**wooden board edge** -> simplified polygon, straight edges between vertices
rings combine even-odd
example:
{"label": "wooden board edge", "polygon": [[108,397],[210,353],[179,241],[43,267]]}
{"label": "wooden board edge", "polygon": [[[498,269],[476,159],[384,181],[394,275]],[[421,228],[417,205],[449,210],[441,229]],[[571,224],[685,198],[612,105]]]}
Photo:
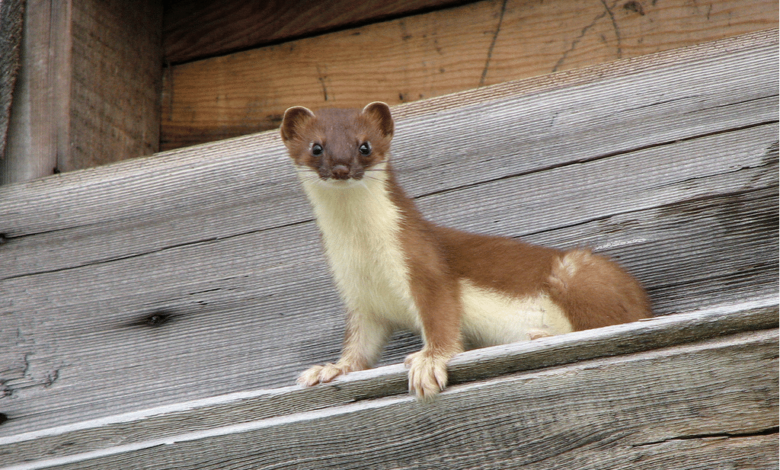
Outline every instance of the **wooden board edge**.
{"label": "wooden board edge", "polygon": [[[29,470],[63,465],[88,464],[92,461],[118,458],[127,463],[126,456],[138,451],[155,450],[164,454],[181,444],[190,445],[230,436],[250,436],[254,433],[295,425],[318,422],[341,416],[359,415],[364,413],[391,409],[397,406],[408,406],[415,400],[408,396],[395,396],[374,400],[344,403],[327,408],[293,413],[288,415],[257,419],[240,423],[229,422],[213,428],[195,431],[176,429],[168,436],[150,438],[131,443],[111,443],[105,447],[64,456],[47,455],[46,460],[30,461],[2,468],[9,470]],[[769,330],[750,331],[649,351],[618,357],[602,358],[580,364],[571,364],[557,369],[531,372],[531,376],[523,376],[523,380],[541,380],[586,370],[600,370],[606,374],[615,366],[644,363],[642,361],[673,361],[677,358],[708,351],[728,355],[736,351],[747,351],[757,346],[777,346],[778,332],[777,328]],[[757,436],[777,433],[777,418],[768,415],[764,423],[742,422],[738,431],[730,430],[726,434],[735,436]],[[457,399],[458,395],[517,380],[518,376],[514,375],[485,382],[459,385],[451,390],[451,395],[440,400]],[[653,445],[677,439],[696,438],[702,435],[673,436],[641,443],[632,447]],[[776,399],[777,387],[767,392]],[[415,406],[436,406],[435,403],[419,404]],[[319,440],[326,439],[320,435]],[[251,443],[253,439],[246,439]]]}
{"label": "wooden board edge", "polygon": [[[350,374],[329,384],[308,388],[296,386],[235,393],[134,412],[0,438],[0,454],[12,455],[14,463],[36,458],[41,447],[55,450],[65,456],[93,450],[104,442],[93,435],[121,436],[132,428],[134,437],[121,438],[123,445],[134,445],[138,438],[164,437],[172,433],[201,432],[224,425],[225,421],[235,424],[282,417],[287,415],[312,412],[357,402],[369,402],[395,396],[408,396],[406,370],[401,363]],[[517,372],[537,370],[589,360],[634,354],[709,340],[720,337],[778,327],[778,306],[776,296],[746,302],[650,319],[638,322],[579,332],[528,342],[516,343],[469,351],[456,356],[450,363],[451,385],[490,379]],[[178,422],[179,426],[173,430],[165,423]],[[58,446],[62,442],[72,443],[67,449]]]}

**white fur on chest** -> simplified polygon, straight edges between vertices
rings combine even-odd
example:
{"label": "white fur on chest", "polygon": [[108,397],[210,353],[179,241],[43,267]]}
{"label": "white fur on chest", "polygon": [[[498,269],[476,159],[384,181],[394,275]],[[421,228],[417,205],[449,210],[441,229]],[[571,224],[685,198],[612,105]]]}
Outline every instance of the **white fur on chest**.
{"label": "white fur on chest", "polygon": [[543,294],[521,298],[515,298],[496,291],[480,288],[465,279],[461,279],[461,298],[463,306],[462,332],[467,345],[471,347],[483,347],[519,341],[525,341],[530,339],[529,333],[540,331],[552,335],[568,333],[574,331],[571,324],[560,307]]}
{"label": "white fur on chest", "polygon": [[409,271],[398,236],[400,231],[401,215],[398,209],[391,201],[385,183],[385,172],[375,171],[361,181],[323,181],[311,170],[303,169],[298,171],[305,191],[313,207],[317,224],[321,231],[328,261],[340,294],[348,309],[361,315],[375,316],[403,328],[420,332],[420,323],[409,285]]}

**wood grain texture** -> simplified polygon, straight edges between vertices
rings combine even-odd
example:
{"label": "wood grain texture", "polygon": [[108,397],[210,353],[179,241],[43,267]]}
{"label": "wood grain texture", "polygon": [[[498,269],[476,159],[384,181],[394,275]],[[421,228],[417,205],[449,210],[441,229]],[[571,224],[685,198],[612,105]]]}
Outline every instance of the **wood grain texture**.
{"label": "wood grain texture", "polygon": [[344,0],[329,1],[325,3],[314,0],[298,1],[294,3],[277,1],[247,2],[240,0],[230,0],[221,2],[172,0],[165,3],[163,22],[163,47],[166,62],[174,64],[231,52],[274,42],[312,35],[356,25],[381,21],[393,17],[405,16],[423,10],[439,9],[468,2],[463,0],[372,0],[366,1]]}
{"label": "wood grain texture", "polygon": [[21,64],[11,108],[5,157],[0,163],[0,184],[27,181],[52,174],[57,166],[58,156],[66,152],[69,132],[66,110],[70,103],[69,89],[70,61],[70,2],[53,2],[49,0],[31,0],[26,2],[24,14],[24,26],[20,56]]}
{"label": "wood grain texture", "polygon": [[[351,374],[330,384],[312,388],[287,387],[236,393],[213,398],[138,411],[39,431],[0,437],[0,455],[7,464],[32,461],[44,455],[48,458],[57,458],[99,450],[118,445],[127,445],[226,426],[346,405],[359,401],[407,393],[406,370],[399,364]],[[765,307],[759,301],[652,319],[645,321],[548,338],[541,341],[511,344],[471,351],[458,355],[450,365],[451,385],[482,380],[522,371],[534,370],[603,357],[622,355],[696,342],[741,332],[778,327],[776,299],[773,306]]]}
{"label": "wood grain texture", "polygon": [[165,76],[161,138],[161,149],[170,149],[279,127],[284,110],[293,105],[358,107],[379,99],[392,105],[543,74],[628,58],[759,30],[777,27],[778,5],[773,1],[727,0],[700,7],[685,0],[659,2],[610,0],[544,2],[540,0],[490,0],[325,35],[170,67]]}
{"label": "wood grain texture", "polygon": [[[0,188],[0,264],[0,345],[0,375],[5,396],[0,399],[0,411],[11,418],[0,427],[3,436],[238,391],[289,385],[303,368],[338,356],[343,328],[340,305],[328,274],[311,216],[276,131]],[[649,287],[659,314],[777,295],[777,33],[762,33],[678,51],[394,107],[399,129],[394,145],[399,178],[429,217],[460,228],[527,238],[560,247],[588,243],[618,258]],[[384,363],[396,362],[420,344],[416,338],[402,334],[389,346]],[[512,209],[498,213],[492,208],[500,203]]]}
{"label": "wood grain texture", "polygon": [[27,1],[22,58],[23,62],[11,115],[7,156],[0,169],[3,183],[27,181],[61,171],[69,171],[153,153],[158,150],[161,73],[161,5],[153,0],[105,2],[86,0],[55,2],[48,0]]}
{"label": "wood grain texture", "polygon": [[772,468],[777,465],[778,333],[775,329],[748,333],[631,355],[592,360],[544,370],[502,376],[497,379],[452,386],[432,404],[422,404],[409,397],[389,397],[219,427],[127,444],[109,445],[99,450],[9,467],[29,469],[55,465],[59,468],[126,468],[152,461],[157,468],[503,468],[508,466],[537,469],[558,468],[693,468],[708,469],[727,464],[732,468]]}
{"label": "wood grain texture", "polygon": [[0,5],[0,31],[2,35],[0,39],[0,160],[4,159],[13,93],[20,64],[20,56],[22,37],[24,0],[1,0]]}
{"label": "wood grain texture", "polygon": [[160,101],[162,53],[161,49],[162,7],[160,2],[152,0],[127,0],[107,2],[81,0],[72,3],[72,59],[69,119],[71,130],[69,152],[59,156],[59,171],[69,171],[151,154],[159,150]]}

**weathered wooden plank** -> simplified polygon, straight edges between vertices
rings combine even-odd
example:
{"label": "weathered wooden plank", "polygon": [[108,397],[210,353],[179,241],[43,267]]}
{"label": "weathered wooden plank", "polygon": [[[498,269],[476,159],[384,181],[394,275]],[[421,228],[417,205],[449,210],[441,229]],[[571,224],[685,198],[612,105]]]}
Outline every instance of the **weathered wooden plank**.
{"label": "weathered wooden plank", "polygon": [[[88,452],[116,445],[127,445],[148,440],[293,414],[348,404],[360,400],[407,393],[405,370],[400,364],[352,374],[329,385],[306,389],[292,386],[274,390],[258,390],[146,410],[0,438],[0,454],[9,464],[33,460],[42,455],[52,458]],[[765,308],[760,301],[653,319],[636,323],[571,334],[528,343],[517,343],[467,352],[456,357],[450,366],[452,384],[469,382],[526,370],[532,370],[601,357],[626,354],[689,343],[741,332],[777,327],[777,304]]]}
{"label": "weathered wooden plank", "polygon": [[27,2],[21,69],[12,107],[6,158],[0,167],[0,183],[27,181],[61,171],[68,171],[157,152],[159,141],[159,101],[162,70],[160,40],[162,7],[159,2],[70,0],[66,1],[37,0]]}
{"label": "weathered wooden plank", "polygon": [[[3,330],[5,340],[15,345],[12,363],[18,371],[25,369],[24,355],[37,349],[18,337],[14,325],[37,339],[37,344],[55,345],[74,362],[90,362],[99,369],[114,370],[135,345],[140,331],[126,326],[159,310],[176,316],[165,335],[158,333],[148,339],[175,356],[178,347],[189,352],[191,341],[201,342],[224,330],[233,344],[226,345],[225,356],[206,351],[197,354],[200,371],[186,373],[225,386],[225,382],[207,369],[207,363],[223,371],[230,354],[241,354],[242,360],[232,360],[231,373],[249,375],[261,364],[273,364],[275,368],[252,380],[258,386],[279,385],[291,380],[296,370],[307,363],[337,355],[342,327],[338,304],[316,241],[317,235],[312,223],[256,233],[215,242],[186,246],[138,257],[74,269],[7,280],[2,285],[12,304],[5,309],[17,318]],[[620,250],[602,249],[616,256],[642,279],[652,292],[658,314],[679,311],[682,305],[705,305],[777,292],[777,187],[770,188],[747,193],[743,199],[739,194],[627,214],[615,223],[629,226],[621,231],[601,223],[566,228],[561,244],[550,231],[544,241],[558,246],[576,244],[578,235],[587,240],[610,239]],[[46,385],[55,372],[63,370],[59,362],[45,356],[26,361],[36,365],[38,387]],[[145,359],[150,368],[167,367],[167,357],[153,354]],[[36,326],[24,311],[53,316],[45,326]],[[116,334],[127,338],[129,350],[121,353]],[[146,373],[127,364],[129,374],[143,380]],[[113,335],[81,333],[90,329],[115,330]],[[91,381],[114,386],[110,374]],[[290,239],[312,240],[303,247],[290,246]],[[286,345],[279,345],[279,330],[285,330]],[[91,359],[94,349],[112,351]],[[102,311],[100,321],[85,312]],[[218,314],[222,322],[213,324],[208,317]],[[21,389],[21,384],[9,382],[8,388]],[[83,391],[81,400],[89,401],[90,394]],[[240,351],[252,344],[252,354]],[[302,271],[307,272],[305,283],[299,278]],[[89,282],[99,275],[101,283]],[[284,355],[276,350],[281,347],[288,352]],[[605,229],[612,232],[608,239],[604,234]],[[303,289],[314,291],[302,296]],[[316,337],[319,344],[309,344]]]}
{"label": "weathered wooden plank", "polygon": [[[4,382],[11,399],[0,410],[14,417],[0,429],[0,435],[18,428],[29,429],[135,409],[137,403],[158,404],[252,388],[292,384],[296,374],[309,364],[337,358],[343,327],[339,304],[322,260],[312,267],[306,261],[319,254],[314,243],[298,262],[279,264],[275,248],[290,250],[285,241],[297,238],[317,239],[313,226],[308,234],[284,232],[275,246],[250,237],[239,245],[205,246],[218,261],[207,262],[187,249],[137,261],[117,262],[113,269],[83,270],[39,276],[26,285],[26,295],[37,300],[34,306],[14,293],[17,312],[34,311],[37,315],[6,317],[8,343],[16,345],[5,356]],[[694,285],[662,290],[668,311],[678,307],[675,301],[707,305],[727,299],[752,298],[760,294],[776,296],[777,268],[770,266],[763,269],[764,277],[735,292],[734,279],[746,274],[737,272],[752,263],[750,257],[741,264],[723,264],[707,259],[708,255],[738,258],[746,253],[755,258],[763,256],[776,263],[776,238],[760,238],[760,231],[752,229],[752,236],[732,246],[717,233],[709,234],[713,227],[701,223],[702,243],[713,243],[712,251],[690,249],[700,260],[699,277],[691,275]],[[659,276],[664,285],[675,278],[675,263],[686,263],[687,250],[674,251],[667,257],[658,256],[659,247],[651,245],[645,249],[647,272],[652,272],[653,261],[669,268]],[[384,362],[397,362],[420,343],[404,338]],[[140,320],[160,310],[173,318],[158,328],[145,328]],[[136,273],[145,269],[147,274],[128,284],[125,277],[111,275],[112,270]],[[737,212],[733,225],[718,228],[738,234],[743,229]],[[764,210],[776,211],[776,192]],[[97,275],[113,277],[97,284],[89,281]],[[252,253],[252,245],[269,248],[264,254]],[[127,388],[126,383],[143,383],[142,387]],[[35,319],[43,317],[49,320],[42,326]],[[696,237],[698,233],[686,231],[682,236]],[[308,281],[300,281],[300,272],[306,272]],[[189,273],[203,271],[195,280]],[[67,275],[72,285],[60,282]],[[233,253],[244,253],[245,261]]]}
{"label": "weathered wooden plank", "polygon": [[769,470],[778,468],[778,434],[776,428],[765,435],[739,435],[689,436],[651,444],[641,444],[641,451],[634,455],[630,462],[618,462],[610,458],[603,468],[621,469],[628,468],[640,468],[644,470],[693,469],[707,470],[724,466],[735,469],[762,469]]}
{"label": "weathered wooden plank", "polygon": [[[547,370],[502,376],[496,379],[453,386],[432,404],[422,404],[409,397],[391,397],[237,424],[104,448],[99,450],[10,467],[32,469],[56,465],[60,468],[120,468],[151,461],[159,468],[367,468],[485,468],[511,465],[526,468],[619,468],[648,458],[653,468],[713,468],[715,464],[732,463],[764,468],[777,463],[778,333],[775,329],[748,333],[636,354],[593,360]],[[720,438],[719,445],[708,453],[700,449],[707,439]],[[762,452],[745,461],[750,450]],[[678,452],[681,446],[692,452]]]}
{"label": "weathered wooden plank", "polygon": [[70,128],[70,151],[58,156],[59,171],[69,171],[151,154],[159,150],[160,105],[162,50],[161,46],[162,6],[160,2],[151,0],[130,0],[107,2],[78,0],[72,3],[72,22],[70,26],[72,35],[69,124]]}
{"label": "weathered wooden plank", "polygon": [[[532,241],[568,248],[583,243],[598,247],[609,242],[625,248],[633,245],[635,255],[620,256],[630,268],[640,262],[646,271],[637,272],[648,287],[667,284],[670,279],[685,282],[702,278],[701,258],[724,252],[734,256],[710,260],[706,276],[716,273],[720,265],[727,273],[752,265],[773,249],[777,229],[775,205],[777,190],[777,153],[766,152],[767,143],[776,138],[777,126],[773,124],[564,167],[418,198],[423,211],[442,223],[480,232],[527,237]],[[114,282],[106,278],[103,286],[111,286],[115,296],[169,290],[180,279],[157,279],[128,286],[124,281],[126,274],[154,258],[162,265],[187,271],[189,266],[207,266],[213,283],[231,277],[230,270],[253,274],[259,285],[276,282],[256,276],[264,270],[287,283],[297,283],[296,265],[310,260],[323,266],[316,274],[328,278],[316,242],[315,230],[310,222],[275,228],[251,229],[227,237],[156,246],[182,229],[176,223],[161,219],[156,225],[138,228],[135,221],[119,220],[116,228],[86,226],[78,229],[10,239],[2,248],[9,260],[2,277],[8,292],[28,292],[27,300],[17,304],[17,308],[49,308],[29,293],[68,290],[82,303],[88,293],[71,284],[73,275],[89,277],[95,272],[113,272]],[[145,252],[125,253],[114,250],[137,237],[150,240]],[[201,218],[192,222],[206,226],[239,219],[244,210],[234,215],[225,210],[215,222]],[[297,203],[290,197],[267,209],[280,212]],[[677,171],[674,160],[689,156],[690,171]],[[712,198],[709,202],[689,203],[677,208],[670,206],[690,198]],[[626,213],[617,227],[610,227],[604,219]],[[87,245],[71,243],[74,238],[87,237],[95,241]],[[590,180],[579,187],[565,187],[564,182]],[[538,188],[546,188],[553,196],[543,201]],[[290,239],[311,241],[304,247],[289,244]],[[279,260],[280,253],[296,253],[291,261]],[[641,182],[625,175],[642,172]],[[702,204],[713,209],[696,212]],[[227,268],[217,254],[230,261]],[[643,172],[649,161],[656,165]],[[743,170],[730,170],[736,164]],[[608,246],[600,250],[613,253]],[[164,268],[160,275],[169,276]]]}
{"label": "weathered wooden plank", "polygon": [[[0,287],[0,343],[13,346],[0,352],[0,368],[6,396],[0,399],[1,412],[15,417],[0,427],[0,434],[37,429],[154,406],[238,391],[289,384],[303,367],[337,356],[343,327],[339,305],[320,252],[310,213],[274,132],[0,189],[1,276]],[[416,195],[426,214],[459,227],[531,238],[561,247],[576,244],[578,237],[620,257],[648,286],[665,314],[676,310],[675,301],[692,307],[777,293],[777,105],[776,35],[753,36],[668,54],[541,80],[505,85],[395,108],[399,122],[396,153],[402,183]],[[386,360],[397,361],[417,343],[405,335],[392,345]],[[496,220],[482,197],[517,206]],[[524,124],[523,115],[548,124],[557,115],[566,117],[560,126]],[[578,182],[581,192],[561,184],[563,177]],[[510,201],[495,188],[503,188],[527,206]],[[507,129],[504,144],[495,140],[500,127]],[[482,207],[485,217],[460,207]],[[464,131],[459,139],[450,138],[457,125]],[[547,204],[540,204],[537,194],[547,191]],[[606,194],[616,206],[599,202]],[[575,200],[584,213],[570,211]],[[470,199],[450,199],[462,192]]]}
{"label": "weathered wooden plank", "polygon": [[[776,34],[721,42],[683,52],[681,61],[668,54],[621,63],[606,70],[600,67],[551,80],[531,80],[395,108],[399,130],[394,145],[398,169],[403,185],[414,197],[636,149],[777,120]],[[0,207],[0,232],[10,239],[42,232],[64,231],[84,225],[103,226],[114,231],[111,220],[136,218],[136,229],[160,218],[168,221],[171,206],[178,212],[176,236],[150,248],[231,236],[239,233],[309,220],[311,215],[300,195],[276,133],[272,133],[174,153],[164,160],[142,160],[96,172],[85,172],[47,183],[1,189],[5,204]],[[112,256],[127,256],[149,251],[137,245],[165,239],[158,234],[142,233],[116,243],[114,249],[128,248]],[[257,206],[273,200],[276,205],[291,198],[298,202],[275,212],[270,207],[262,218],[254,217]],[[231,223],[207,224],[200,222],[212,209]],[[66,214],[50,202],[61,198],[72,202]],[[640,99],[640,108],[623,113],[625,103]],[[128,202],[117,210],[116,199]],[[480,171],[462,171],[475,165]],[[101,258],[82,258],[86,263]],[[29,212],[40,215],[31,221]],[[558,118],[560,125],[548,125]],[[668,98],[670,103],[656,104]],[[44,267],[57,269],[65,265]]]}
{"label": "weathered wooden plank", "polygon": [[256,46],[325,32],[411,14],[424,10],[439,9],[466,3],[462,0],[372,0],[366,1],[340,0],[324,3],[313,0],[292,3],[273,1],[252,4],[241,0],[231,0],[219,2],[178,0],[166,2],[163,19],[163,48],[166,62],[174,64],[250,48]]}
{"label": "weathered wooden plank", "polygon": [[[59,423],[108,414],[113,410],[133,410],[136,403],[156,404],[243,389],[291,384],[298,372],[311,363],[337,358],[343,326],[338,303],[323,262],[310,266],[308,260],[320,255],[315,243],[300,252],[301,259],[280,263],[277,256],[289,256],[289,239],[317,239],[313,226],[309,232],[283,231],[274,245],[255,237],[204,246],[212,261],[187,248],[149,257],[117,262],[109,267],[36,276],[29,282],[8,287],[17,313],[5,324],[8,342],[15,345],[6,359],[5,385],[13,400],[2,410],[15,418],[4,426],[11,433],[14,426],[37,428],[56,419]],[[698,277],[688,272],[693,287],[664,288],[663,295],[675,294],[666,309],[676,308],[675,299],[705,305],[728,299],[752,298],[760,294],[776,296],[777,273],[775,240],[748,226],[751,235],[732,246],[708,225],[699,224],[703,243],[712,243],[712,250],[691,249],[695,256],[701,256]],[[676,276],[675,263],[686,263],[687,250],[673,251],[667,258],[658,254],[663,247],[674,246],[656,241],[645,249],[647,270],[651,273],[653,261],[668,268],[659,277],[663,287]],[[776,264],[762,269],[763,278],[734,293],[733,279],[758,280],[739,271],[763,255]],[[173,316],[170,322],[158,328],[145,328],[141,320],[157,311]],[[406,339],[385,361],[397,361],[419,344]],[[737,212],[732,225],[717,228],[739,234],[745,226]],[[741,262],[721,263],[706,258],[716,256],[748,258]],[[763,210],[776,211],[776,191]],[[116,377],[144,386],[128,389]],[[97,275],[106,278],[99,283],[89,282]],[[254,253],[252,247],[266,247],[262,253]],[[144,276],[111,274],[144,272]],[[696,237],[699,233],[687,231],[682,236]],[[35,320],[42,317],[49,318],[42,326]],[[107,389],[121,394],[121,398],[106,393]],[[35,317],[20,314],[26,311],[35,311]],[[307,280],[301,281],[300,272],[306,272]],[[208,349],[192,346],[209,343]],[[194,278],[190,273],[200,270],[201,274]],[[127,277],[138,279],[128,284]]]}
{"label": "weathered wooden plank", "polygon": [[283,110],[292,105],[356,107],[375,100],[398,104],[522,78],[648,54],[717,39],[777,27],[778,5],[773,1],[725,0],[701,8],[685,0],[670,0],[659,3],[567,0],[552,2],[520,0],[491,0],[396,20],[171,67],[165,76],[161,144],[165,150],[279,127]]}

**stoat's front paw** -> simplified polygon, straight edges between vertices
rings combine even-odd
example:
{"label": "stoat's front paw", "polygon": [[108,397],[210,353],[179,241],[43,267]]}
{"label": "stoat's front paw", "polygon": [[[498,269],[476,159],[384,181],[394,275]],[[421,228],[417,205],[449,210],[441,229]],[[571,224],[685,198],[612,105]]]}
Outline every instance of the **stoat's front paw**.
{"label": "stoat's front paw", "polygon": [[302,373],[297,380],[297,383],[304,386],[312,386],[321,383],[326,383],[331,381],[340,375],[345,375],[349,372],[349,368],[345,366],[339,366],[328,362],[327,364],[314,366]]}
{"label": "stoat's front paw", "polygon": [[450,357],[444,356],[436,356],[427,351],[423,350],[416,353],[410,354],[405,360],[404,364],[409,370],[408,376],[410,392],[414,392],[419,400],[430,400],[446,387],[447,381],[447,363]]}

